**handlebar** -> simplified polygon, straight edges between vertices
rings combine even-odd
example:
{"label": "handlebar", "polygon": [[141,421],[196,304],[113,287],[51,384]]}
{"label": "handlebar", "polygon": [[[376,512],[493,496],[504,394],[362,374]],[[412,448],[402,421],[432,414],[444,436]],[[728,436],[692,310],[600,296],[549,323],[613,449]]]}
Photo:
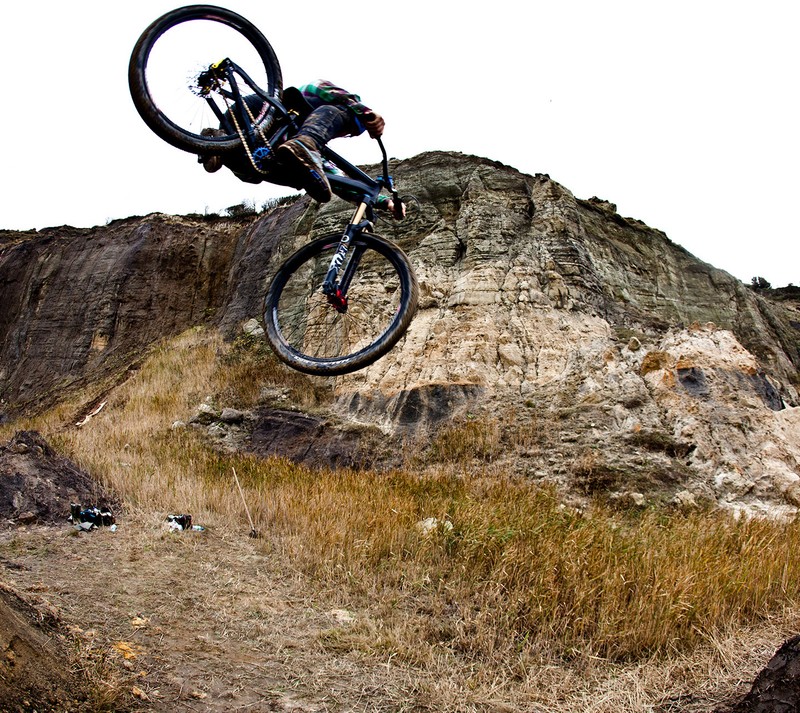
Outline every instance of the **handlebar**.
{"label": "handlebar", "polygon": [[383,178],[386,188],[388,188],[392,195],[392,199],[395,210],[395,217],[402,218],[402,202],[399,197],[392,178],[388,172],[388,156],[380,135],[376,139],[382,154],[382,164]]}

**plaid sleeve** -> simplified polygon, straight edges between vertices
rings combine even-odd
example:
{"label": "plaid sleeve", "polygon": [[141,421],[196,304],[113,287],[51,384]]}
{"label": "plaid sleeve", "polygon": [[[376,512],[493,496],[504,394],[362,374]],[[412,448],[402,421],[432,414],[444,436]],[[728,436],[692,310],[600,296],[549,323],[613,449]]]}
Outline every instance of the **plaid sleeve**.
{"label": "plaid sleeve", "polygon": [[359,116],[363,116],[364,114],[371,113],[371,109],[362,103],[360,96],[349,92],[325,80],[320,81],[302,86],[300,89],[305,99],[314,106],[325,104],[343,105],[350,109],[354,113]]}

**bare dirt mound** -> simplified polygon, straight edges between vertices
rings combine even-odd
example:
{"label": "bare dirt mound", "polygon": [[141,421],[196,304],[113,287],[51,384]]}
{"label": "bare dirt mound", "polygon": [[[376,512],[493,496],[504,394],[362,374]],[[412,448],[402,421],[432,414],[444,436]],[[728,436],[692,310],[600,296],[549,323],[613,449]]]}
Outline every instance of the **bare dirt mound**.
{"label": "bare dirt mound", "polygon": [[[0,581],[0,710],[73,711],[86,710],[85,681],[71,670],[70,652],[58,615],[43,604],[29,603],[12,588]],[[66,524],[72,503],[110,502],[95,481],[67,459],[58,455],[37,432],[20,431],[9,442],[0,446],[0,529],[10,530],[17,527],[36,524],[41,525]],[[4,580],[15,567],[14,562],[0,557]]]}
{"label": "bare dirt mound", "polygon": [[87,695],[82,681],[69,670],[69,659],[64,640],[58,634],[59,622],[53,614],[43,609],[37,609],[25,602],[15,591],[0,584],[0,711],[54,711],[64,712],[86,710]]}
{"label": "bare dirt mound", "polygon": [[0,445],[0,527],[14,527],[19,525],[64,523],[70,514],[70,503],[102,507],[112,505],[111,499],[91,477],[67,459],[58,455],[39,433],[32,431],[19,431],[6,445]]}

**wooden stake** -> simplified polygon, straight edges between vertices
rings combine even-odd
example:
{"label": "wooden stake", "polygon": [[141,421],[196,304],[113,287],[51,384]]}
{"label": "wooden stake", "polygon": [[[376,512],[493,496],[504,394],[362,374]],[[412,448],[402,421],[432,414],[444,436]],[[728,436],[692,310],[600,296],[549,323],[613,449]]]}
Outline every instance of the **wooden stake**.
{"label": "wooden stake", "polygon": [[251,529],[250,534],[250,538],[256,538],[259,536],[257,530],[256,530],[246,502],[245,497],[235,470],[236,469],[232,467],[233,474],[246,512]]}

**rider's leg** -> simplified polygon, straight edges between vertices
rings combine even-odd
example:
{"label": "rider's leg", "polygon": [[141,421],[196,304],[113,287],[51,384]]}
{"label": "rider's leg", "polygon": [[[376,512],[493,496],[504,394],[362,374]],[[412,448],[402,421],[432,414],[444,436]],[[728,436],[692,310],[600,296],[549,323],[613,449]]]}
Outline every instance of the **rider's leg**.
{"label": "rider's leg", "polygon": [[334,138],[347,135],[355,130],[354,121],[350,112],[344,107],[332,105],[323,105],[313,110],[304,121],[302,126],[298,132],[297,136],[312,138],[318,150]]}
{"label": "rider's leg", "polygon": [[313,110],[306,119],[295,137],[287,141],[278,148],[279,155],[283,160],[300,165],[307,171],[308,180],[305,189],[310,196],[320,202],[327,202],[331,196],[330,184],[326,178],[319,150],[333,138],[347,135],[355,131],[354,120],[349,111],[343,107],[331,105],[323,105]]}

